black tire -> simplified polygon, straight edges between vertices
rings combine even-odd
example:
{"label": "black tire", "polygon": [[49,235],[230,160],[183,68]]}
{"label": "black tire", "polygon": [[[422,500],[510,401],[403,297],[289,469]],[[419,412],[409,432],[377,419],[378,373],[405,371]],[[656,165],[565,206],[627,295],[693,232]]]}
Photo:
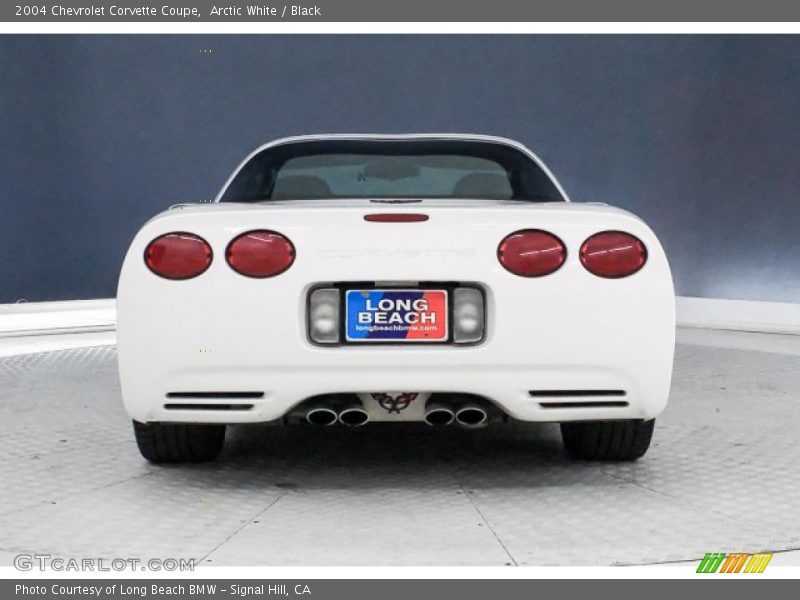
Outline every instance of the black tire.
{"label": "black tire", "polygon": [[151,423],[141,423],[133,420],[134,432],[138,447],[142,456],[149,461],[155,463],[205,462],[215,459],[220,453],[224,444],[226,425],[171,424]]}
{"label": "black tire", "polygon": [[655,423],[655,419],[646,421],[634,420],[561,423],[561,429],[562,437],[566,451],[571,458],[581,460],[633,461],[643,456],[648,449],[652,438]]}

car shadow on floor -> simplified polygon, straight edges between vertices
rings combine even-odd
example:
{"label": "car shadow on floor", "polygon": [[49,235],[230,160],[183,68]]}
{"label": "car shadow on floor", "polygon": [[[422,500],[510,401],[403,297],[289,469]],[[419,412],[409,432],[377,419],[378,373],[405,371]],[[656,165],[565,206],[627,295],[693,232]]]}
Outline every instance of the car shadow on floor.
{"label": "car shadow on floor", "polygon": [[467,430],[458,427],[434,428],[421,424],[388,424],[374,423],[356,429],[337,426],[329,428],[287,427],[272,425],[243,425],[229,427],[224,452],[216,462],[200,465],[183,465],[166,468],[182,471],[193,483],[213,487],[237,483],[228,479],[235,478],[239,484],[266,489],[290,491],[308,489],[380,489],[393,488],[416,489],[507,487],[525,488],[582,484],[609,484],[610,477],[601,463],[571,462],[564,453],[558,425],[526,423],[493,424],[481,429]]}

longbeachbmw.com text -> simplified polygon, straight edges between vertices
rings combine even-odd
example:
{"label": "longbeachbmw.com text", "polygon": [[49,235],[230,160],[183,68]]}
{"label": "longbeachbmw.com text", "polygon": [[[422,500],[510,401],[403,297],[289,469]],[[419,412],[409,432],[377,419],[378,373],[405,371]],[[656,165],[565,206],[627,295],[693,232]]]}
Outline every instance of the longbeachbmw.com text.
{"label": "longbeachbmw.com text", "polygon": [[32,3],[15,5],[15,17],[68,18],[83,18],[116,17],[127,19],[134,18],[151,19],[155,21],[165,18],[172,19],[199,19],[203,17],[212,17],[220,19],[231,18],[264,17],[277,19],[305,17],[323,17],[322,8],[316,5],[292,4],[213,5],[207,9],[201,9],[195,6],[182,6],[166,4],[144,5],[133,7],[114,5],[104,5],[88,4],[84,6],[68,6],[57,4]]}

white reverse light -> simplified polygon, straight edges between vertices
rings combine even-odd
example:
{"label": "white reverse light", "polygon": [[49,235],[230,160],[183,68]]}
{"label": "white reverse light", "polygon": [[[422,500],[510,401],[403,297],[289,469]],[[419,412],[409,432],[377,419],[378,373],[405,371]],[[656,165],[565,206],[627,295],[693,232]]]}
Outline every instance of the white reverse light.
{"label": "white reverse light", "polygon": [[468,287],[459,287],[454,290],[453,297],[453,325],[454,343],[473,343],[481,341],[484,335],[484,304],[483,295],[479,289]]}
{"label": "white reverse light", "polygon": [[315,289],[310,295],[309,302],[309,335],[312,341],[323,344],[331,344],[340,342],[339,332],[340,328],[340,294],[338,289],[330,288]]}

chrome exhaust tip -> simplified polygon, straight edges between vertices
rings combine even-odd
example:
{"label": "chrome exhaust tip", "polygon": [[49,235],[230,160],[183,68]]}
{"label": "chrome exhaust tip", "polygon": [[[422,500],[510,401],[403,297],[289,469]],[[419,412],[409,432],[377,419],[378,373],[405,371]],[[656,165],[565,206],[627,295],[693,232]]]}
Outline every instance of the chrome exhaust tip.
{"label": "chrome exhaust tip", "polygon": [[484,409],[478,406],[470,405],[458,409],[455,414],[455,419],[458,424],[467,428],[476,428],[486,426],[488,423],[488,414]]}
{"label": "chrome exhaust tip", "polygon": [[369,414],[361,407],[350,407],[341,411],[338,416],[338,419],[341,424],[351,427],[359,427],[367,424],[369,420]]}
{"label": "chrome exhaust tip", "polygon": [[335,424],[338,418],[337,414],[333,409],[326,407],[315,407],[306,412],[306,421],[312,425],[321,426],[330,426]]}
{"label": "chrome exhaust tip", "polygon": [[437,404],[433,404],[427,408],[424,418],[426,424],[430,426],[446,426],[451,424],[455,419],[455,415],[452,409],[446,406]]}

